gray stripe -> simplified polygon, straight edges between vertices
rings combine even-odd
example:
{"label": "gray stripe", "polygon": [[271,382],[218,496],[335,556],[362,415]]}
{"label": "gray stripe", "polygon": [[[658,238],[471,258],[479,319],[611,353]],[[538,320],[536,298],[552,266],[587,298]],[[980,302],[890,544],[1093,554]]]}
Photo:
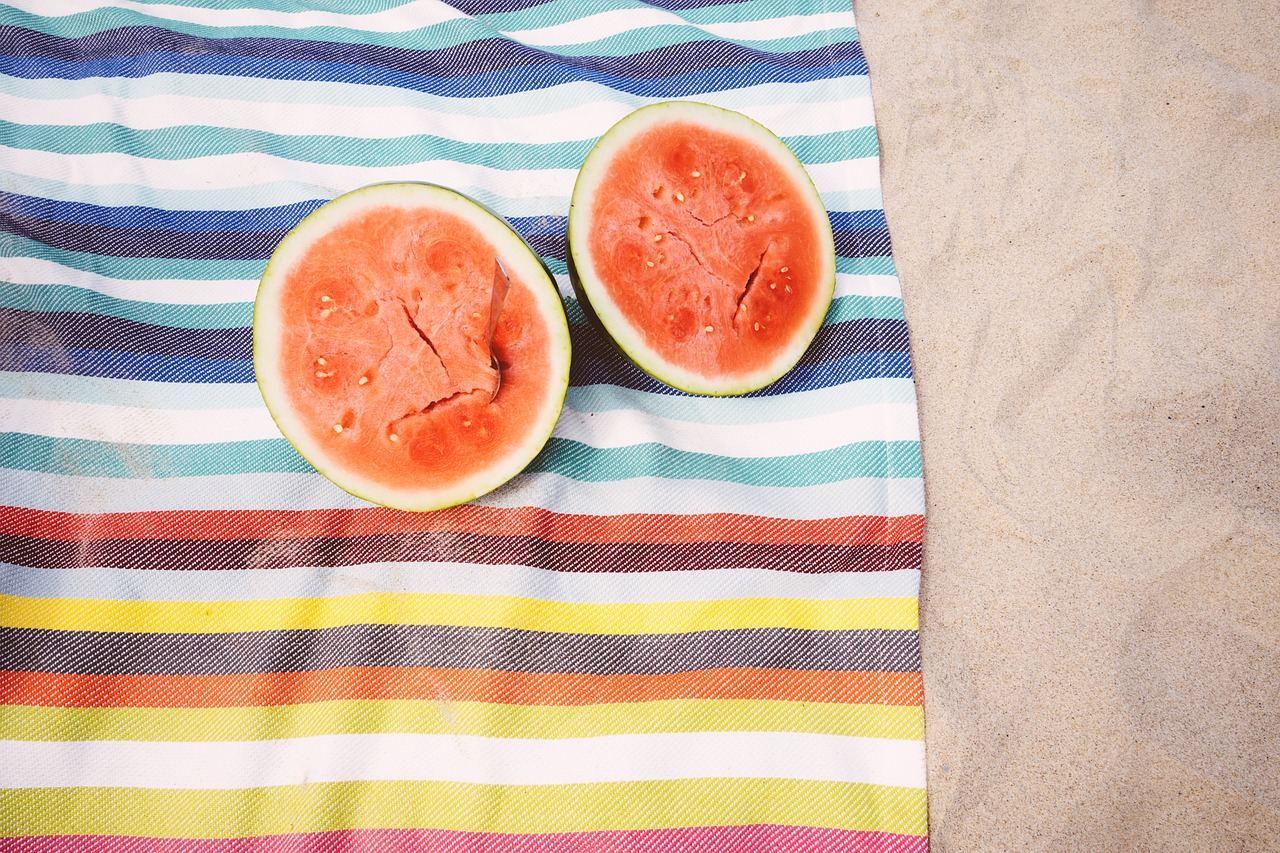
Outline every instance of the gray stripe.
{"label": "gray stripe", "polygon": [[780,628],[721,630],[664,635],[602,635],[541,632],[506,629],[392,624],[344,626],[318,630],[290,630],[213,634],[173,634],[0,629],[0,669],[88,674],[233,674],[313,671],[345,667],[408,667],[482,669],[542,673],[625,674],[665,674],[720,668],[771,668],[832,671],[919,671],[918,634],[913,630],[813,631]]}

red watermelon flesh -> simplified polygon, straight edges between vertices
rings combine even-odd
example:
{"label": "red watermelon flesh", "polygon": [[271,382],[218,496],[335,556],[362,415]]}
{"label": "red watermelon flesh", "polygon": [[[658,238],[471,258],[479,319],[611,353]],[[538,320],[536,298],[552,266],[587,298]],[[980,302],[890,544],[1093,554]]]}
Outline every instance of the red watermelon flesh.
{"label": "red watermelon flesh", "polygon": [[[441,495],[473,497],[480,485],[504,480],[526,465],[550,431],[563,400],[568,370],[568,343],[563,314],[549,313],[549,280],[523,242],[516,252],[490,224],[477,228],[478,207],[441,206],[417,197],[408,205],[391,196],[392,204],[354,204],[329,227],[312,229],[278,270],[268,269],[255,322],[255,354],[265,398],[284,433],[321,472],[357,495],[404,508],[433,508]],[[488,327],[496,257],[502,257],[512,283],[491,341],[501,367],[501,379],[491,364]],[[537,446],[530,452],[531,430]]]}
{"label": "red watermelon flesh", "polygon": [[642,109],[620,124],[622,141],[610,141],[611,130],[592,153],[576,190],[569,231],[580,291],[614,339],[644,369],[675,386],[699,393],[740,393],[769,383],[791,366],[814,335],[830,301],[834,284],[834,247],[825,209],[798,163],[780,141],[754,123],[750,133],[722,118],[727,111],[695,104],[673,103]]}

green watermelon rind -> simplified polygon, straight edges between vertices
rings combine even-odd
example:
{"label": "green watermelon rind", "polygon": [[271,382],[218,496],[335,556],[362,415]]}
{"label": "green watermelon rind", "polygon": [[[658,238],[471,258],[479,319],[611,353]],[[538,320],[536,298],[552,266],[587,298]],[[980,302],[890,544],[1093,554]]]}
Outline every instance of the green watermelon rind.
{"label": "green watermelon rind", "polygon": [[[499,214],[466,195],[443,186],[424,182],[398,182],[369,185],[341,194],[306,216],[278,244],[262,273],[253,308],[253,359],[257,385],[269,413],[281,434],[309,464],[342,490],[365,501],[395,509],[418,512],[444,509],[474,500],[502,486],[527,468],[550,439],[567,395],[571,350],[568,322],[555,280],[534,250]],[[388,205],[420,206],[437,204],[471,222],[495,245],[506,269],[530,285],[547,325],[551,344],[547,362],[557,369],[551,374],[549,402],[532,421],[535,425],[524,442],[498,462],[443,489],[391,489],[355,475],[330,463],[321,447],[311,440],[302,424],[290,417],[290,405],[276,386],[284,380],[272,367],[272,358],[279,352],[279,336],[270,334],[279,322],[277,305],[271,301],[275,284],[284,280],[290,265],[300,258],[310,242],[354,212]]]}
{"label": "green watermelon rind", "polygon": [[[589,151],[574,186],[567,225],[568,269],[571,285],[585,314],[634,366],[660,382],[687,393],[705,396],[736,396],[760,390],[786,375],[801,359],[821,327],[834,297],[836,281],[835,244],[826,207],[808,173],[793,152],[770,129],[739,112],[695,101],[664,101],[636,109],[612,126]],[[828,266],[819,276],[821,291],[806,322],[787,347],[766,367],[741,377],[706,377],[669,363],[646,345],[626,318],[613,308],[612,302],[598,282],[586,240],[591,231],[590,209],[599,185],[611,162],[611,155],[636,135],[650,127],[671,120],[698,123],[718,131],[741,134],[773,155],[775,162],[794,178],[796,191],[811,201],[814,217],[828,250],[823,253]]]}

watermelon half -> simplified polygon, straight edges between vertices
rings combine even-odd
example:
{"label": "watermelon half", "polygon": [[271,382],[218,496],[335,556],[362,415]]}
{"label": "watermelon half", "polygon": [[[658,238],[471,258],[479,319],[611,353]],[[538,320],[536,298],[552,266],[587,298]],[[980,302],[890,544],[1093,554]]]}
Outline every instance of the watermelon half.
{"label": "watermelon half", "polygon": [[[318,471],[349,493],[376,503],[416,512],[464,503],[501,485],[523,469],[546,443],[563,405],[569,377],[570,339],[560,296],[550,276],[530,247],[502,219],[460,193],[429,184],[386,184],[363,188],[338,197],[307,216],[277,247],[260,281],[254,312],[254,363],[260,392],[282,433]],[[493,299],[498,258],[510,279],[510,288],[500,306]],[[490,313],[498,306],[496,327],[490,330]]]}
{"label": "watermelon half", "polygon": [[819,330],[835,290],[835,253],[832,231],[824,205],[805,170],[789,149],[768,129],[739,113],[694,102],[665,102],[641,108],[615,124],[590,151],[574,186],[568,231],[574,289],[604,329],[636,365],[660,381],[694,394],[729,395],[755,391],[777,380],[798,361]]}

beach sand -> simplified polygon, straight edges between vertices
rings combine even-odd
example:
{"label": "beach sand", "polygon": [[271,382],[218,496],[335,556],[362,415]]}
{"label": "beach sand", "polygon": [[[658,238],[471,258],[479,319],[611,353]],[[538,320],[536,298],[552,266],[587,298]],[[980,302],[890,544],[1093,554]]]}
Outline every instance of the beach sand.
{"label": "beach sand", "polygon": [[1028,4],[855,0],[878,116],[887,217],[904,292],[919,394],[928,513],[921,603],[931,829],[935,853],[970,851],[1280,851],[1280,15],[1275,0],[1191,5],[1164,0]]}

